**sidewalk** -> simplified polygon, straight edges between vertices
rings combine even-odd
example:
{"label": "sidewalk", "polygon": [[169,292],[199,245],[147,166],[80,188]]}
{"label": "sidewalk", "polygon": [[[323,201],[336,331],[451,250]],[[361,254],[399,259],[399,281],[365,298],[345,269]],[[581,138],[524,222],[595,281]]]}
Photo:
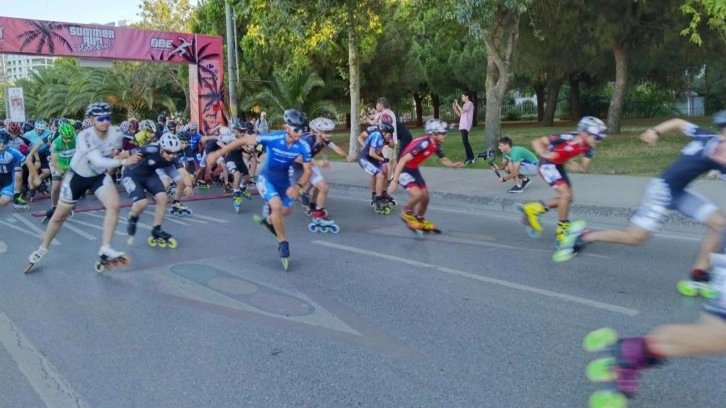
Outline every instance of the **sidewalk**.
{"label": "sidewalk", "polygon": [[[449,198],[468,201],[481,207],[508,212],[515,212],[514,205],[519,202],[549,199],[555,195],[554,191],[539,177],[533,179],[524,193],[515,194],[507,192],[513,185],[513,181],[501,184],[491,169],[454,169],[434,167],[422,167],[421,172],[429,188],[434,203]],[[626,222],[638,208],[646,185],[651,179],[650,177],[616,176],[581,174],[568,174],[574,186],[574,202],[571,209],[571,214],[583,217],[605,217],[612,220],[619,218],[618,223]],[[325,178],[331,185],[331,190],[340,189],[357,189],[369,191],[368,182],[370,177],[355,163],[346,163],[332,162],[330,168],[322,170]],[[713,201],[719,208],[726,209],[726,186],[722,180],[699,179],[690,185],[692,189]],[[675,225],[694,224],[693,220],[672,212],[666,223]],[[396,197],[406,197],[400,189]]]}

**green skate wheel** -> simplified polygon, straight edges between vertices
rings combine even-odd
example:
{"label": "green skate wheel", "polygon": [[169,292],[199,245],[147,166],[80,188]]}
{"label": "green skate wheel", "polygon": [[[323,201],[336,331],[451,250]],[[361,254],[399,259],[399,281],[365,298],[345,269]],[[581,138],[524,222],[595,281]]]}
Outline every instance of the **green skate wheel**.
{"label": "green skate wheel", "polygon": [[97,261],[94,265],[94,270],[98,273],[102,273],[105,269],[104,265],[99,261]]}
{"label": "green skate wheel", "polygon": [[287,258],[281,258],[281,260],[284,270],[287,271],[289,267],[289,259]]}
{"label": "green skate wheel", "polygon": [[586,377],[592,382],[608,382],[613,381],[618,377],[613,368],[616,364],[615,358],[609,357],[607,358],[603,358],[591,361],[586,367]]}
{"label": "green skate wheel", "polygon": [[590,396],[589,401],[589,408],[627,408],[627,399],[622,393],[611,391],[596,391]]}
{"label": "green skate wheel", "polygon": [[719,291],[715,289],[715,288],[708,284],[705,284],[704,286],[700,288],[700,292],[699,290],[701,296],[707,299],[717,299],[719,296]]}
{"label": "green skate wheel", "polygon": [[697,296],[699,292],[698,288],[694,285],[692,281],[688,280],[682,280],[677,283],[677,289],[679,293],[685,296],[692,297]]}
{"label": "green skate wheel", "polygon": [[167,242],[168,247],[172,249],[176,248],[177,246],[177,242],[174,238],[170,238]]}
{"label": "green skate wheel", "polygon": [[156,240],[152,237],[150,237],[147,239],[147,243],[152,247],[155,247],[157,244]]}
{"label": "green skate wheel", "polygon": [[552,258],[554,262],[565,262],[571,260],[577,254],[571,249],[561,249],[563,250],[558,250],[553,254]]}
{"label": "green skate wheel", "polygon": [[604,349],[616,343],[618,339],[618,336],[616,331],[610,328],[602,328],[588,333],[583,340],[583,347],[585,351],[592,352],[596,352]]}

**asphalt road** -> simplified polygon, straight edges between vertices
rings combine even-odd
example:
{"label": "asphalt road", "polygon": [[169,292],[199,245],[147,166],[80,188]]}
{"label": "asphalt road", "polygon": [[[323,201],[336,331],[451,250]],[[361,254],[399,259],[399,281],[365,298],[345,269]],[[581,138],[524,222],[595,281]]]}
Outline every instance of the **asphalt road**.
{"label": "asphalt road", "polygon": [[[703,233],[698,228],[656,238],[641,248],[598,244],[566,265],[551,262],[553,218],[547,222],[548,236],[531,240],[513,215],[473,209],[466,202],[433,202],[429,216],[445,233],[419,238],[406,229],[396,215],[374,215],[365,192],[333,193],[328,208],[343,230],[338,235],[307,232],[307,218],[298,210],[288,220],[291,271],[283,272],[274,239],[250,219],[261,207],[260,197],[244,203],[239,216],[232,211],[231,198],[189,203],[195,217],[168,219],[164,227],[180,242],[177,249],[151,248],[143,241],[150,229],[151,214],[143,215],[139,239],[128,249],[133,265],[100,275],[93,271],[103,212],[77,213],[57,238],[57,243],[31,274],[22,275],[29,254],[40,243],[40,218],[5,210],[0,211],[0,346],[0,407],[331,407],[584,407],[595,386],[586,380],[583,368],[592,357],[581,350],[582,337],[593,329],[610,325],[625,336],[638,335],[662,323],[692,321],[699,315],[700,301],[679,297],[674,284],[686,274]],[[633,407],[723,407],[725,374],[723,357],[676,360],[647,373]],[[120,222],[114,247],[125,248],[125,226]]]}

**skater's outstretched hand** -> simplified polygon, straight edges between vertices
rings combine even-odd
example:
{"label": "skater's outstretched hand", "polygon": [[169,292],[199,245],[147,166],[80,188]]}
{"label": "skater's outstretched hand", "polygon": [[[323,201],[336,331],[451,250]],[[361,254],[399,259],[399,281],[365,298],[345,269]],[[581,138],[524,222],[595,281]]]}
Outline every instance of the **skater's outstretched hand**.
{"label": "skater's outstretched hand", "polygon": [[137,154],[130,155],[126,160],[125,164],[128,165],[132,165],[137,163],[141,160],[142,156],[140,153],[135,153]]}
{"label": "skater's outstretched hand", "polygon": [[194,194],[194,188],[188,185],[184,187],[184,195],[187,197],[192,197]]}
{"label": "skater's outstretched hand", "polygon": [[301,193],[301,189],[296,186],[297,185],[293,186],[287,187],[286,194],[290,199],[295,200],[299,197]]}
{"label": "skater's outstretched hand", "polygon": [[393,181],[392,179],[387,190],[388,194],[391,195],[397,191],[398,185],[398,181],[394,179]]}

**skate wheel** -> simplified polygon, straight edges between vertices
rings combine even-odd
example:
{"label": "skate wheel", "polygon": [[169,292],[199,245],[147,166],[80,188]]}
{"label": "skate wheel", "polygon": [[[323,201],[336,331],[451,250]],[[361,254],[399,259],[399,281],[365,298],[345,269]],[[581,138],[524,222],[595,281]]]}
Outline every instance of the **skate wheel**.
{"label": "skate wheel", "polygon": [[175,215],[175,211],[173,209],[169,209],[168,211],[168,215],[172,216]]}
{"label": "skate wheel", "polygon": [[316,224],[312,223],[311,223],[309,224],[308,225],[308,230],[311,232],[317,232],[318,230],[318,226]]}
{"label": "skate wheel", "polygon": [[174,238],[170,238],[167,242],[168,247],[172,249],[176,248],[177,246],[177,242]]}
{"label": "skate wheel", "polygon": [[699,290],[701,296],[707,299],[717,299],[719,296],[719,291],[714,288],[710,285],[706,284],[704,287],[700,288],[700,292]]}
{"label": "skate wheel", "polygon": [[590,396],[589,401],[589,408],[627,408],[627,399],[622,393],[611,391],[596,391]]}
{"label": "skate wheel", "polygon": [[542,234],[541,232],[537,231],[530,227],[527,227],[527,234],[532,238],[539,238]]}
{"label": "skate wheel", "polygon": [[390,207],[386,207],[384,211],[385,214],[388,215],[391,213],[391,209]]}
{"label": "skate wheel", "polygon": [[97,273],[101,273],[105,270],[105,266],[99,261],[98,261],[94,264],[94,268]]}
{"label": "skate wheel", "polygon": [[155,247],[157,244],[156,240],[152,237],[150,237],[147,239],[147,243],[152,247]]}
{"label": "skate wheel", "polygon": [[555,262],[565,262],[571,260],[577,254],[571,249],[561,249],[563,250],[558,250],[553,254],[552,259]]}
{"label": "skate wheel", "polygon": [[334,234],[338,234],[340,231],[340,227],[337,225],[333,225],[329,227],[331,232]]}
{"label": "skate wheel", "polygon": [[324,233],[328,233],[329,232],[329,228],[327,226],[324,226],[320,227],[320,232]]}
{"label": "skate wheel", "polygon": [[692,297],[697,296],[699,292],[698,288],[694,285],[692,281],[688,280],[682,280],[677,283],[677,289],[679,293],[685,296]]}
{"label": "skate wheel", "polygon": [[281,260],[283,267],[284,270],[287,271],[289,267],[289,258],[281,258]]}
{"label": "skate wheel", "polygon": [[157,242],[157,244],[160,248],[164,248],[167,247],[167,241],[166,241],[159,239],[155,242]]}
{"label": "skate wheel", "polygon": [[193,212],[192,211],[187,209],[185,212],[185,215],[188,216],[192,216],[193,214]]}
{"label": "skate wheel", "polygon": [[603,358],[592,361],[586,366],[586,377],[592,382],[607,382],[614,381],[618,378],[614,368],[617,364],[615,358],[611,357]]}
{"label": "skate wheel", "polygon": [[618,339],[618,335],[616,331],[610,328],[601,328],[587,334],[583,340],[583,347],[585,351],[592,352],[597,352],[615,343]]}
{"label": "skate wheel", "polygon": [[32,268],[34,265],[35,264],[31,263],[29,264],[28,264],[24,270],[24,274],[25,274],[29,273]]}
{"label": "skate wheel", "polygon": [[129,245],[129,246],[133,244],[134,238],[133,236],[129,236],[127,239],[127,245]]}

